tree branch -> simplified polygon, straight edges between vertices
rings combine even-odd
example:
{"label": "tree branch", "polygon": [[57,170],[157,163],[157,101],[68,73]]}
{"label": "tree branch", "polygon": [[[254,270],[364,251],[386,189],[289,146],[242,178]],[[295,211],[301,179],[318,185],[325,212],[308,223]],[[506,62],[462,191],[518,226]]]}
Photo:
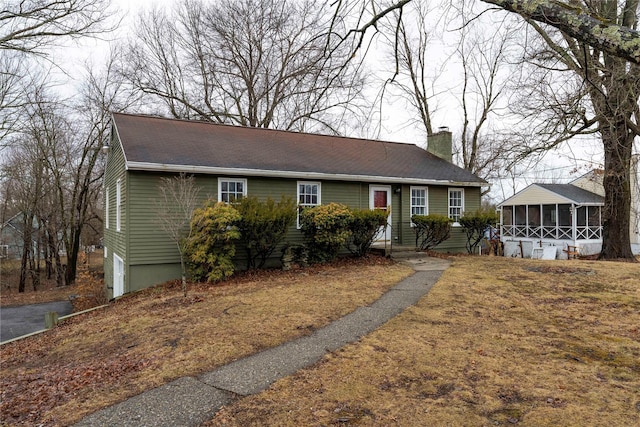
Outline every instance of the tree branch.
{"label": "tree branch", "polygon": [[640,32],[629,27],[617,25],[606,20],[596,15],[592,15],[579,6],[572,5],[555,0],[482,0],[483,2],[496,5],[506,10],[517,13],[528,19],[535,20],[550,25],[579,40],[603,51],[635,63],[640,64]]}

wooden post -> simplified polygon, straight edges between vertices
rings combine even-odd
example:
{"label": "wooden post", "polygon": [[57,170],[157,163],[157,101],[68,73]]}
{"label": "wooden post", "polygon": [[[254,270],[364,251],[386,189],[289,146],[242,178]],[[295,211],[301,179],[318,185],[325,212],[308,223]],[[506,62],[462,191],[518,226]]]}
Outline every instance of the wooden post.
{"label": "wooden post", "polygon": [[45,325],[46,329],[50,329],[57,325],[58,321],[58,313],[56,312],[47,312],[45,315]]}

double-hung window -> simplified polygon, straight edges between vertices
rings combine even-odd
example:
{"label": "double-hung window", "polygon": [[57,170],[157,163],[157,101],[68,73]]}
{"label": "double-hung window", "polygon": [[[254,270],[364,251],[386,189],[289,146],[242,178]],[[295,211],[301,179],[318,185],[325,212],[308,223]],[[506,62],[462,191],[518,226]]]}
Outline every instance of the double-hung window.
{"label": "double-hung window", "polygon": [[415,215],[428,215],[428,192],[427,187],[415,187],[411,186],[411,217]]}
{"label": "double-hung window", "polygon": [[300,219],[299,215],[300,211],[307,207],[317,206],[321,204],[321,186],[319,182],[309,182],[299,181],[298,184],[297,196],[298,202],[298,210],[297,227],[300,228]]}
{"label": "double-hung window", "polygon": [[218,178],[218,200],[223,202],[228,203],[246,196],[247,186],[246,179],[229,178]]}
{"label": "double-hung window", "polygon": [[448,217],[454,220],[454,225],[459,225],[459,220],[464,210],[464,189],[456,188],[450,188],[448,192]]}

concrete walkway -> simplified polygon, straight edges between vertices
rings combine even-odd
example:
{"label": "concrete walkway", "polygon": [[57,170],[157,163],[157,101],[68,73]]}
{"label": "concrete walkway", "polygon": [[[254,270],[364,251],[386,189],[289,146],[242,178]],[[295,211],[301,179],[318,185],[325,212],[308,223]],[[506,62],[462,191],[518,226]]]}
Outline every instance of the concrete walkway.
{"label": "concrete walkway", "polygon": [[185,377],[139,395],[85,417],[75,426],[142,426],[146,427],[163,426],[197,426],[214,415],[224,405],[239,397],[255,394],[266,389],[277,380],[318,362],[323,356],[363,337],[420,300],[432,287],[449,264],[446,260],[424,257],[409,257],[404,260],[413,267],[416,272],[396,285],[371,305],[358,308],[353,312],[306,336],[238,360],[198,377]]}

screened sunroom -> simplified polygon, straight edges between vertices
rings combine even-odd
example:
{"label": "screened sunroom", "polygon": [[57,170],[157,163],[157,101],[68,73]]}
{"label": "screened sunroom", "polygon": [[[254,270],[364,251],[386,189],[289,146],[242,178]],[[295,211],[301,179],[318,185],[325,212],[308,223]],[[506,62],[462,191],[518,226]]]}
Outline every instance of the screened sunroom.
{"label": "screened sunroom", "polygon": [[604,197],[570,184],[533,184],[498,205],[501,210],[501,238],[506,256],[540,257],[543,248],[556,247],[556,258],[566,258],[568,254],[577,253],[583,255],[597,254],[601,249],[602,237],[601,212]]}

